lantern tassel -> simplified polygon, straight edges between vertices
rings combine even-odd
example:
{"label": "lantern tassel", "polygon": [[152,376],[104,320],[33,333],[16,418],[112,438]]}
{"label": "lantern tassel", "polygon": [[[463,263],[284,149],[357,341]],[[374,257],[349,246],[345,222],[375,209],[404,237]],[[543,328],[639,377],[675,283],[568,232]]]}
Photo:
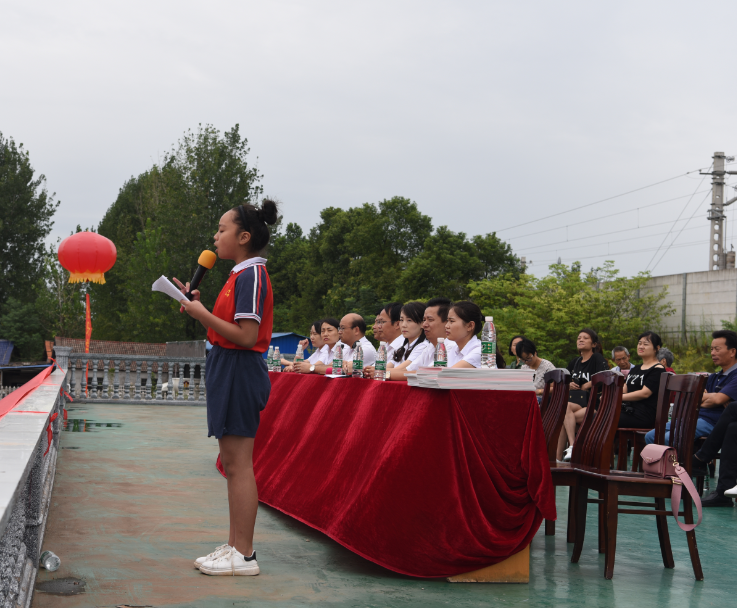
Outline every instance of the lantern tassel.
{"label": "lantern tassel", "polygon": [[104,277],[104,273],[84,272],[79,273],[71,272],[68,283],[91,282],[101,284],[105,284],[106,282]]}

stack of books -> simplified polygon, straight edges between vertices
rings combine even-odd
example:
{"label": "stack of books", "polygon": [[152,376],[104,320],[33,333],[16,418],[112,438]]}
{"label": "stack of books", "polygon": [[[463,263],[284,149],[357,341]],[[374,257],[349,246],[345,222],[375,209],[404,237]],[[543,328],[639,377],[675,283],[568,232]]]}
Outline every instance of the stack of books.
{"label": "stack of books", "polygon": [[521,391],[534,391],[533,376],[535,371],[527,369],[517,369],[457,368],[424,367],[419,369],[415,375],[407,375],[409,385],[429,388],[444,389],[498,390]]}

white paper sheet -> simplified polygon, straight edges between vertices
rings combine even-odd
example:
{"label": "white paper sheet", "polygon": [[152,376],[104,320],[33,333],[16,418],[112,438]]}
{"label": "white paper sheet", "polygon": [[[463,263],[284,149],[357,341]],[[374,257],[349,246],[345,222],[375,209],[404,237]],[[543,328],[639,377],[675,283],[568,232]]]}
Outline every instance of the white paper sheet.
{"label": "white paper sheet", "polygon": [[165,294],[176,300],[178,302],[186,298],[179,289],[164,276],[163,275],[152,284],[152,291],[157,291]]}

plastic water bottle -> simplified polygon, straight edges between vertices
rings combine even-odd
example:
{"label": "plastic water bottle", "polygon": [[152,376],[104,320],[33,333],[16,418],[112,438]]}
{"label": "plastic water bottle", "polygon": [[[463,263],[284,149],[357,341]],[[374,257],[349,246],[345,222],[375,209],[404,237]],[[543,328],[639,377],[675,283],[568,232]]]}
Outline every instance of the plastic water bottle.
{"label": "plastic water bottle", "polygon": [[274,371],[273,357],[274,353],[274,349],[273,345],[270,345],[267,353],[267,357],[266,361],[267,365],[267,370],[270,371]]}
{"label": "plastic water bottle", "polygon": [[278,346],[274,348],[273,361],[274,367],[273,372],[282,372],[281,361],[281,356],[279,347]]}
{"label": "plastic water bottle", "polygon": [[434,358],[434,367],[447,367],[447,353],[446,348],[444,343],[445,339],[443,338],[438,338]]}
{"label": "plastic water bottle", "polygon": [[303,349],[301,344],[298,344],[297,350],[295,354],[294,360],[294,364],[296,367],[296,365],[304,360],[304,356]]}
{"label": "plastic water bottle", "polygon": [[387,353],[386,342],[381,341],[377,355],[375,365],[375,369],[374,380],[385,381],[387,361]]}
{"label": "plastic water bottle", "polygon": [[493,317],[487,315],[482,331],[482,344],[481,367],[484,368],[498,369],[496,363],[496,334],[495,327],[493,323]]}
{"label": "plastic water bottle", "polygon": [[342,365],[343,363],[343,359],[342,346],[337,343],[333,351],[333,364],[332,371],[333,375],[343,375]]}
{"label": "plastic water bottle", "polygon": [[57,555],[52,552],[47,550],[42,553],[40,559],[40,566],[51,572],[57,571],[60,566],[60,559]]}
{"label": "plastic water bottle", "polygon": [[363,378],[363,351],[361,345],[357,344],[354,350],[353,355],[353,368],[352,377],[356,377]]}

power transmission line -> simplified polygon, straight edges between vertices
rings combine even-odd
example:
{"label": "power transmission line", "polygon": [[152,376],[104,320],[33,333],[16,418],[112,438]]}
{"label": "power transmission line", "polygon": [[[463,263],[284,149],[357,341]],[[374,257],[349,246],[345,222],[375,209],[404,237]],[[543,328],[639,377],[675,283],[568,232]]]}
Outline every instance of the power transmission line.
{"label": "power transmission line", "polygon": [[[586,259],[601,258],[606,258],[610,256],[620,256],[647,252],[659,249],[659,248],[653,248],[606,254],[601,254],[582,257],[574,256],[566,259],[578,261]],[[703,239],[698,241],[695,241],[676,245],[672,248],[680,248],[698,245],[703,245]],[[541,264],[549,264],[558,260],[547,260],[537,263]]]}
{"label": "power transmission line", "polygon": [[[636,228],[627,228],[615,231],[609,231],[605,233],[600,233],[595,235],[591,235],[574,239],[570,239],[566,241],[560,241],[522,248],[519,250],[528,253],[541,253],[532,251],[540,247],[545,247],[595,238],[608,236],[625,232],[630,232],[655,226],[660,226],[663,222],[656,222],[656,223],[640,226]],[[586,247],[599,244],[597,243],[589,244],[579,245],[575,247]],[[659,233],[646,236],[658,236],[665,233]],[[553,249],[549,251],[556,251],[559,249]],[[641,236],[633,238],[642,238]],[[621,239],[624,240],[632,240],[630,239]]]}
{"label": "power transmission line", "polygon": [[[540,234],[547,232],[558,230],[591,222],[616,216],[621,216],[624,212],[648,208],[686,198],[691,197],[695,194],[688,194],[677,197],[649,204],[610,214],[561,226],[523,235],[509,237],[509,240],[523,238]],[[702,191],[703,192],[710,192],[710,189]]]}
{"label": "power transmission line", "polygon": [[[586,247],[599,247],[606,244],[627,242],[627,241],[640,239],[644,238],[642,234],[635,237],[623,239],[619,239],[615,241],[601,242],[589,244],[577,245],[572,247],[562,248],[555,248],[536,252],[525,249],[519,250],[527,255],[536,255],[546,253],[564,251],[574,249],[578,249]],[[633,229],[625,229],[622,230],[594,236],[606,236],[623,232],[631,231]],[[659,233],[645,235],[648,238],[668,234],[667,232],[663,232]],[[703,226],[696,226],[680,231],[703,229]],[[641,227],[643,228],[661,225],[661,223],[657,223]],[[682,220],[688,223],[692,218],[688,220]],[[592,237],[585,237],[583,238],[594,238]]]}
{"label": "power transmission line", "polygon": [[[664,258],[668,251],[673,245],[683,231],[683,227],[681,230],[671,242],[662,255],[655,264],[652,268],[653,272],[660,262]],[[688,224],[694,216],[704,202],[705,202],[709,195],[708,195],[702,200],[700,205],[696,207],[696,208],[689,219],[684,226]]]}
{"label": "power transmission line", "polygon": [[701,168],[663,180],[616,195],[609,197],[550,215],[521,223],[516,225],[501,229],[496,231],[497,233],[512,229],[517,227],[524,226],[541,221],[567,213],[575,211],[605,202],[609,201],[665,183],[689,175],[689,174],[701,171]]}
{"label": "power transmission line", "polygon": [[[704,176],[699,183],[696,188],[696,189],[689,200],[681,211],[681,212],[674,222],[669,231],[670,232],[683,214],[693,198],[696,194],[701,185],[706,178],[706,176]],[[654,254],[650,261],[646,267],[647,271],[657,255],[658,252],[663,245],[667,239],[667,235],[666,235]],[[713,164],[709,166],[709,171],[713,165]]]}

